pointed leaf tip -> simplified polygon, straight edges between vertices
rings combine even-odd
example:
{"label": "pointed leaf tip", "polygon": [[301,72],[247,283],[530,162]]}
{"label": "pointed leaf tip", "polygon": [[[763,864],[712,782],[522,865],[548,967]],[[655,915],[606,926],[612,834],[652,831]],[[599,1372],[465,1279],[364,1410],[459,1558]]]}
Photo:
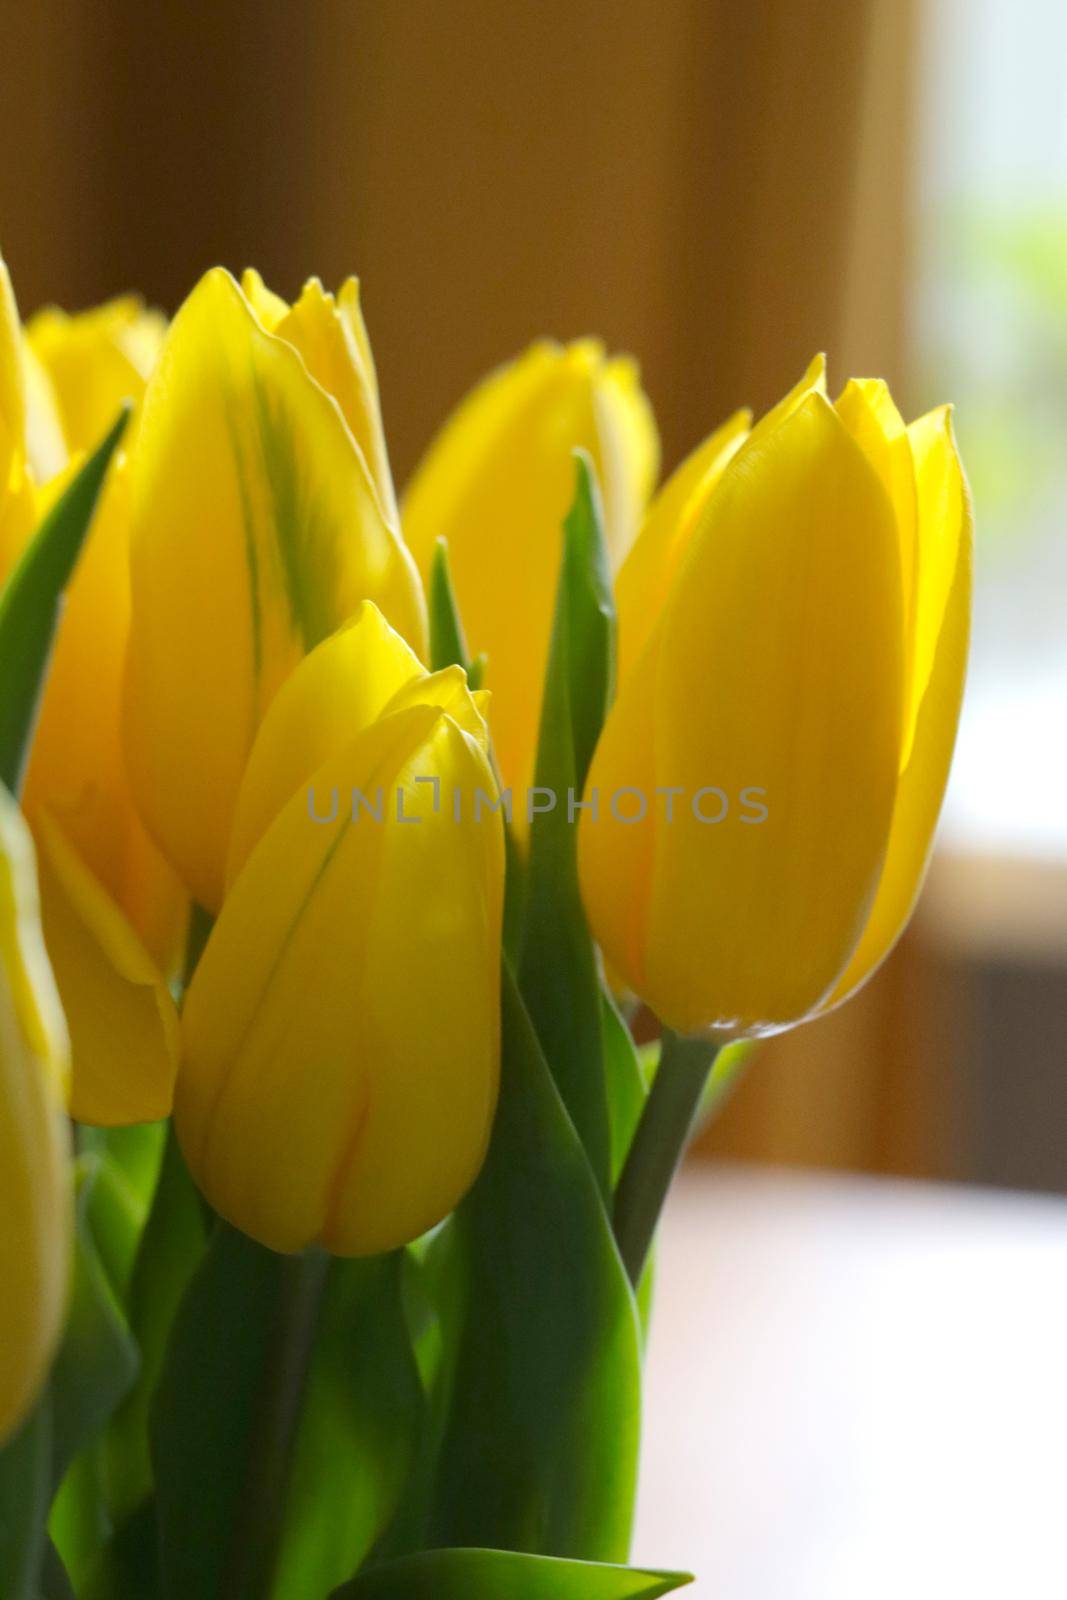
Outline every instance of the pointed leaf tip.
{"label": "pointed leaf tip", "polygon": [[430,662],[432,670],[437,671],[452,665],[459,665],[467,671],[469,663],[468,649],[452,581],[448,553],[447,540],[442,537],[436,541],[431,562],[428,596],[430,650]]}

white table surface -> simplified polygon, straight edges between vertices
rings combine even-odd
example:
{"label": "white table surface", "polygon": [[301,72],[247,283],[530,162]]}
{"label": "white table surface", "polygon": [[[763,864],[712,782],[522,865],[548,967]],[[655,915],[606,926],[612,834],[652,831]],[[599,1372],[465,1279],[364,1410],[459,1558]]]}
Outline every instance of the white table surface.
{"label": "white table surface", "polygon": [[687,1168],[672,1197],[661,1237],[657,1297],[646,1384],[643,1472],[634,1560],[697,1572],[693,1600],[1063,1600],[1067,1595],[1067,1202],[960,1188],[704,1165]]}

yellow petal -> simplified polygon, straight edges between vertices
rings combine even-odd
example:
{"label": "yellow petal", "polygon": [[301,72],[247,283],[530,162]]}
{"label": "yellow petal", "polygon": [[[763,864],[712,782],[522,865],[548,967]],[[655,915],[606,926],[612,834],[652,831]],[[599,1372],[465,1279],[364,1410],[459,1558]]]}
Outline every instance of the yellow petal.
{"label": "yellow petal", "polygon": [[25,399],[21,344],[21,326],[10,276],[4,261],[0,257],[0,504],[1,508],[13,470],[22,453],[25,433]]}
{"label": "yellow petal", "polygon": [[23,349],[26,404],[26,451],[28,462],[37,481],[44,482],[52,478],[67,465],[69,453],[57,401],[50,377],[28,342],[24,341]]}
{"label": "yellow petal", "polygon": [[72,1070],[71,1113],[80,1122],[100,1126],[118,1126],[156,1120],[170,1113],[177,1062],[177,1014],[167,985],[132,927],[74,851],[52,818],[42,813],[35,823],[40,849],[41,907],[45,938],[70,1031]]}
{"label": "yellow petal", "polygon": [[258,271],[249,267],[242,273],[241,286],[256,316],[268,332],[276,332],[279,323],[289,314],[290,308],[285,300],[267,287]]}
{"label": "yellow petal", "polygon": [[[890,499],[896,518],[900,548],[905,637],[905,675],[909,685],[912,681],[917,573],[917,502],[913,454],[907,431],[884,380],[852,379],[836,403],[835,409],[870,461]],[[909,692],[905,697],[905,755],[910,748],[917,706]]]}
{"label": "yellow petal", "polygon": [[826,395],[826,359],[824,354],[817,353],[798,382],[779,402],[761,417],[750,435],[750,441],[760,442],[783,421],[790,417],[811,394]]}
{"label": "yellow petal", "polygon": [[751,425],[751,413],[744,410],[736,412],[682,463],[653,501],[637,539],[620,569],[616,589],[619,638],[619,679],[623,681],[640,656],[649,634],[663,607],[677,571],[708,498],[733,456],[745,441]]}
{"label": "yellow petal", "polygon": [[0,584],[6,579],[39,522],[39,496],[30,473],[21,469],[16,461],[12,477],[8,482],[6,493],[0,490]]}
{"label": "yellow petal", "polygon": [[[309,280],[291,310],[268,291],[257,274],[249,270],[242,281],[254,307],[262,307],[271,320],[264,325],[298,349],[311,376],[335,398],[368,467],[386,517],[394,527],[400,524],[382,422],[376,372],[361,308],[358,280],[349,277],[336,297],[326,292],[317,277]],[[277,317],[274,301],[282,306],[284,314]]]}
{"label": "yellow petal", "polygon": [[0,791],[0,1284],[0,1447],[23,1421],[45,1379],[59,1335],[66,1298],[70,1244],[69,1141],[61,1088],[68,1071],[68,1045],[62,1014],[40,932],[32,845],[18,809],[5,791]]}
{"label": "yellow petal", "polygon": [[[85,547],[68,590],[48,674],[25,783],[23,806],[32,823],[47,809],[81,860],[132,924],[164,971],[170,972],[186,917],[186,899],[174,874],[150,842],[133,803],[123,757],[120,722],[123,668],[129,625],[129,506],[127,473],[121,462],[111,469]],[[39,498],[42,509],[64,483],[54,479]]]}
{"label": "yellow petal", "polygon": [[[314,775],[315,793],[342,797],[332,821],[312,822],[304,792],[293,797],[254,850],[223,907],[190,989],[182,1019],[183,1059],[177,1094],[177,1127],[188,1162],[212,1204],[229,1220],[275,1250],[292,1251],[317,1241],[342,1254],[377,1254],[415,1237],[449,1212],[473,1179],[484,1154],[495,1102],[498,1066],[498,996],[503,847],[499,816],[455,822],[450,802],[435,810],[432,788],[414,779],[438,775],[446,791],[493,787],[482,751],[436,707],[415,707],[380,719]],[[380,785],[387,796],[381,823],[364,813],[354,822],[348,800],[354,788],[369,796]],[[393,803],[397,785],[403,790],[405,815],[420,821],[400,823]]]}
{"label": "yellow petal", "polygon": [[592,455],[603,488],[607,542],[617,565],[635,534],[659,450],[650,411],[631,364],[606,361],[601,346],[589,340],[563,347],[543,342],[484,381],[458,408],[424,458],[404,499],[404,532],[424,572],[428,571],[436,539],[445,536],[460,611],[471,650],[488,656],[487,683],[493,694],[491,718],[495,750],[504,781],[520,790],[532,782],[542,691],[562,545],[562,524],[574,494],[573,449],[581,446]]}
{"label": "yellow petal", "polygon": [[292,347],[264,331],[232,278],[216,269],[203,279],[175,318],[148,391],[133,459],[132,622],[126,684],[125,752],[138,804],[154,835],[194,895],[209,910],[220,905],[231,822],[245,763],[266,708],[300,658],[348,618],[369,597],[420,654],[424,646],[425,618],[421,589],[408,553],[384,519],[366,469],[334,402],[313,382]]}
{"label": "yellow petal", "polygon": [[319,767],[377,718],[397,691],[410,680],[424,679],[424,671],[415,655],[371,602],[365,602],[353,622],[318,645],[299,665],[277,694],[260,728],[246,767],[236,809],[227,868],[227,884],[233,883],[256,843],[289,799],[310,780]]}
{"label": "yellow petal", "polygon": [[389,713],[417,705],[432,705],[442,709],[456,726],[478,744],[484,754],[488,757],[489,737],[485,716],[490,696],[484,691],[471,693],[464,670],[455,664],[435,672],[410,680],[394,694],[384,711]]}
{"label": "yellow petal", "polygon": [[600,446],[598,469],[605,510],[605,530],[614,567],[620,566],[644,516],[659,476],[661,454],[659,437],[651,404],[641,384],[640,367],[631,357],[617,357],[607,361],[593,389],[597,436]]}
{"label": "yellow petal", "polygon": [[[582,893],[588,917],[611,968],[630,990],[638,993],[644,981],[644,952],[652,890],[657,810],[666,797],[658,797],[654,747],[660,632],[654,628],[635,667],[623,678],[617,699],[605,723],[588,776],[579,828],[579,865]],[[622,814],[635,820],[622,823],[612,819],[611,800],[630,791],[628,809],[620,797]],[[645,814],[639,817],[634,795],[648,798]]]}
{"label": "yellow petal", "polygon": [[912,424],[908,432],[915,457],[918,498],[918,578],[914,667],[921,682],[913,739],[899,783],[887,856],[874,905],[858,948],[827,1005],[836,1005],[853,993],[876,969],[890,951],[910,917],[923,882],[951,764],[966,673],[971,611],[973,522],[970,497],[953,436],[950,412],[944,407]]}
{"label": "yellow petal", "polygon": [[33,354],[50,379],[70,451],[93,449],[113,422],[123,401],[139,402],[162,343],[166,324],[161,314],[147,309],[137,296],[125,296],[74,316],[52,306],[31,317],[26,332]]}

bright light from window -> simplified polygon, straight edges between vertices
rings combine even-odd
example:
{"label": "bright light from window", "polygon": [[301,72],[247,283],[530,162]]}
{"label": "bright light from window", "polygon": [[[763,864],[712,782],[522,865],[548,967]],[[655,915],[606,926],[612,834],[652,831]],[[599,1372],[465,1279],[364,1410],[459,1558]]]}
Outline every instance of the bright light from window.
{"label": "bright light from window", "polygon": [[929,0],[920,154],[922,194],[917,325],[921,397],[930,404],[949,393],[956,401],[960,439],[975,494],[978,540],[975,636],[970,690],[946,815],[945,841],[964,848],[1067,856],[1067,86],[1067,4],[1062,0]]}

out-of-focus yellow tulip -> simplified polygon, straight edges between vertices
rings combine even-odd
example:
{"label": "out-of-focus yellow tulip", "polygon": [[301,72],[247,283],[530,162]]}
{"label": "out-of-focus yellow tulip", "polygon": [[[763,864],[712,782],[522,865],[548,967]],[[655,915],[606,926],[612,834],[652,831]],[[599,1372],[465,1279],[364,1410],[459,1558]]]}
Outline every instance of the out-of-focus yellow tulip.
{"label": "out-of-focus yellow tulip", "polygon": [[496,800],[484,721],[458,667],[430,676],[369,603],[353,623],[312,650],[278,693],[260,729],[242,785],[230,862],[231,886],[193,979],[182,1016],[182,1064],[176,1093],[176,1124],[187,1162],[213,1206],[230,1221],[271,1248],[293,1252],[315,1241],[342,1255],[370,1254],[400,1246],[445,1216],[475,1178],[487,1146],[498,1082],[500,933],[504,866],[501,817],[483,802]]}
{"label": "out-of-focus yellow tulip", "polygon": [[138,807],[155,838],[195,898],[212,912],[221,904],[232,817],[249,750],[272,699],[303,656],[353,614],[362,600],[371,598],[419,654],[425,649],[425,607],[415,565],[382,507],[364,458],[336,402],[314,379],[290,342],[267,331],[233,278],[218,268],[201,280],[172,323],[148,389],[132,459],[132,622],[126,674],[125,749]]}
{"label": "out-of-focus yellow tulip", "polygon": [[[81,1121],[107,1126],[156,1119],[169,1113],[177,1059],[177,1020],[167,981],[176,964],[187,918],[187,896],[149,838],[133,806],[121,749],[120,718],[123,665],[129,627],[129,506],[125,469],[120,458],[112,468],[81,559],[70,584],[46,681],[22,799],[37,842],[45,936],[70,1030],[73,1068],[71,1111]],[[154,322],[132,329],[136,303],[128,302],[70,318],[53,311],[36,320],[62,393],[89,430],[112,424],[123,396],[143,386],[143,380],[119,361],[121,333],[147,344]],[[30,497],[0,529],[0,582],[75,466],[35,491],[30,470],[32,409],[23,387],[16,406],[4,406],[24,431],[14,442]],[[33,369],[16,365],[27,352],[15,317],[9,341],[17,377]],[[81,443],[72,424],[72,444]]]}
{"label": "out-of-focus yellow tulip", "polygon": [[25,395],[20,350],[20,324],[10,276],[5,263],[0,257],[0,504],[6,499],[12,472],[21,450],[25,428]]}
{"label": "out-of-focus yellow tulip", "polygon": [[[659,447],[653,416],[635,364],[627,358],[607,359],[600,343],[587,339],[564,347],[545,341],[486,379],[464,400],[430,448],[407,490],[403,506],[405,534],[425,576],[438,538],[446,537],[453,580],[470,649],[487,654],[494,748],[504,783],[523,792],[533,780],[542,693],[562,547],[562,525],[574,491],[573,449],[583,447],[593,459],[603,493],[606,536],[614,566],[620,563],[634,538],[658,473]],[[526,816],[521,798],[514,808],[517,822]]]}
{"label": "out-of-focus yellow tulip", "polygon": [[0,577],[6,572],[17,555],[33,525],[36,511],[34,483],[26,448],[29,419],[25,349],[16,301],[6,264],[0,257]]}
{"label": "out-of-focus yellow tulip", "polygon": [[129,531],[127,470],[121,461],[112,468],[84,551],[70,587],[47,678],[26,777],[23,804],[37,841],[45,935],[70,1029],[73,1067],[71,1110],[77,1120],[96,1125],[121,1125],[160,1118],[170,1111],[177,1060],[177,1017],[167,981],[179,964],[189,902],[177,878],[148,835],[133,803],[122,752],[121,717],[123,666],[129,627]]}
{"label": "out-of-focus yellow tulip", "polygon": [[48,381],[57,404],[67,448],[71,453],[94,448],[110,427],[124,401],[139,402],[162,345],[167,323],[161,313],[146,308],[138,296],[128,295],[74,316],[52,306],[33,315],[26,328],[31,360]]}
{"label": "out-of-focus yellow tulip", "polygon": [[347,279],[336,296],[325,291],[319,279],[311,278],[292,307],[266,287],[258,272],[248,268],[242,278],[242,287],[264,327],[290,343],[299,351],[311,376],[336,400],[369,469],[385,515],[392,525],[398,525],[398,512],[381,415],[377,377],[371,346],[361,309],[359,281],[354,278]]}
{"label": "out-of-focus yellow tulip", "polygon": [[25,824],[9,794],[0,787],[0,1284],[0,1446],[25,1418],[45,1378],[60,1331],[67,1291],[70,1245],[69,1138],[63,1108],[69,1053],[63,1017],[40,932],[32,844]]}
{"label": "out-of-focus yellow tulip", "polygon": [[793,1024],[842,999],[868,977],[899,934],[918,894],[948,773],[961,699],[969,625],[971,524],[968,494],[944,410],[904,428],[883,384],[852,383],[835,407],[825,399],[820,361],[743,443],[744,419],[731,421],[680,470],[658,499],[619,582],[620,646],[626,670],[592,765],[586,798],[598,791],[599,810],[581,817],[580,864],[584,897],[593,927],[613,968],[677,1032],[768,1033]]}

